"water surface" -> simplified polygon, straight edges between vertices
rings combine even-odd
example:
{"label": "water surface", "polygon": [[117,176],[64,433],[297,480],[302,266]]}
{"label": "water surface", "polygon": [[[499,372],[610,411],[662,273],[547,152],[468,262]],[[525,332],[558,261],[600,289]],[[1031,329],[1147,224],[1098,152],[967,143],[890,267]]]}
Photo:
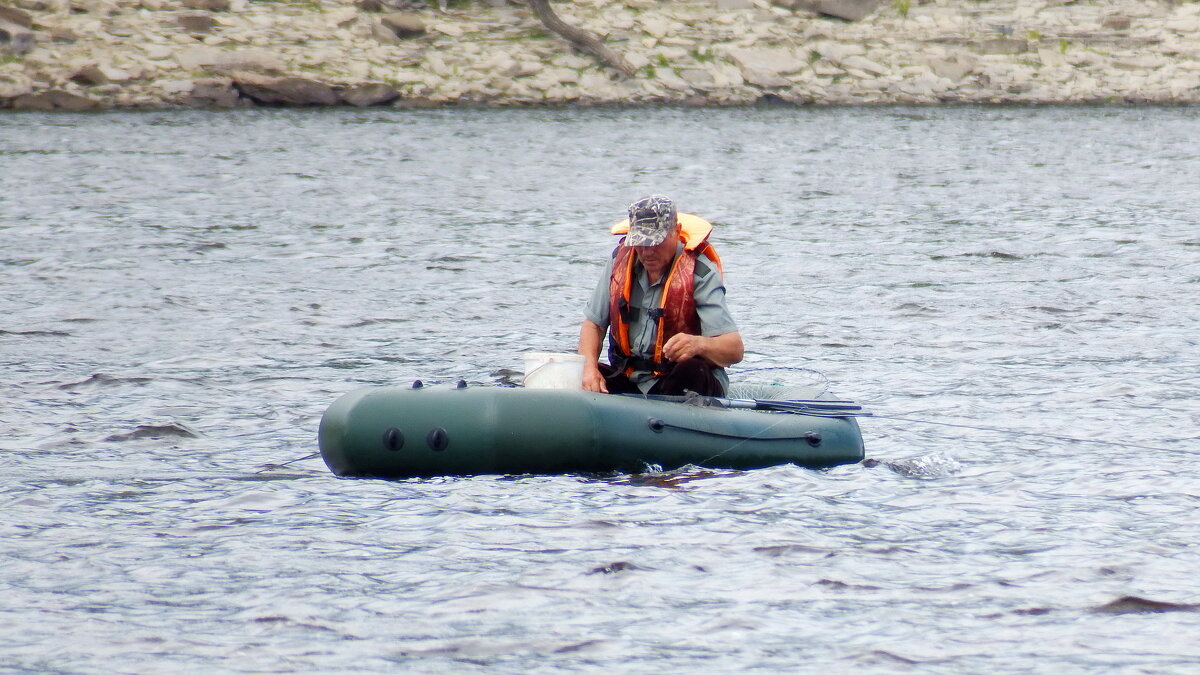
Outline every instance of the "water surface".
{"label": "water surface", "polygon": [[[16,671],[135,672],[185,669],[231,671],[655,671],[1188,672],[1200,658],[1200,576],[1198,344],[1200,130],[1190,109],[1118,108],[787,109],[236,111],[0,116],[0,381],[8,401],[1,411],[0,663]],[[714,222],[734,312],[750,350],[733,379],[827,379],[832,392],[861,401],[881,417],[862,422],[870,463],[817,472],[788,466],[739,473],[696,470],[611,476],[483,477],[401,481],[338,480],[312,454],[320,414],[339,394],[361,385],[411,382],[495,384],[520,366],[520,352],[572,350],[583,305],[613,243],[606,231],[630,200],[659,191]]]}

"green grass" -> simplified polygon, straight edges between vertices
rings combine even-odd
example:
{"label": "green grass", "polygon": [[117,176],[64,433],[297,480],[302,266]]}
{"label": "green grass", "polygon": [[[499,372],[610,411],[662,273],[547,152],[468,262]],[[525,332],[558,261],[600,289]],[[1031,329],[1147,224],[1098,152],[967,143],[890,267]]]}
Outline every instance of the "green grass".
{"label": "green grass", "polygon": [[900,17],[905,18],[907,17],[911,8],[911,0],[893,0],[893,5]]}
{"label": "green grass", "polygon": [[15,54],[0,53],[0,66],[15,63],[23,62],[23,56]]}

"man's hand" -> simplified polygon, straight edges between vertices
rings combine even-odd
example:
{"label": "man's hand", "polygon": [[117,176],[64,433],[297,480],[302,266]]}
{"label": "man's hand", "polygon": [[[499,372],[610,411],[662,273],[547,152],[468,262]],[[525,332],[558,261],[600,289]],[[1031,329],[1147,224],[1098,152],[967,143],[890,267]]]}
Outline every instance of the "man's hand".
{"label": "man's hand", "polygon": [[704,358],[714,365],[725,367],[741,361],[744,355],[744,347],[739,333],[734,332],[712,337],[708,337],[679,333],[671,337],[663,346],[663,357],[670,361],[677,363],[696,356]]}
{"label": "man's hand", "polygon": [[584,390],[593,392],[604,393],[608,393],[605,380],[598,367],[597,363],[593,361],[588,361],[584,363],[583,379],[582,383]]}
{"label": "man's hand", "polygon": [[578,351],[584,358],[584,365],[582,386],[585,390],[600,393],[608,393],[605,380],[599,370],[598,364],[599,356],[606,328],[585,319],[581,325]]}
{"label": "man's hand", "polygon": [[708,339],[700,336],[681,333],[677,333],[669,339],[663,347],[663,356],[669,361],[678,363],[694,356],[703,356],[704,342]]}

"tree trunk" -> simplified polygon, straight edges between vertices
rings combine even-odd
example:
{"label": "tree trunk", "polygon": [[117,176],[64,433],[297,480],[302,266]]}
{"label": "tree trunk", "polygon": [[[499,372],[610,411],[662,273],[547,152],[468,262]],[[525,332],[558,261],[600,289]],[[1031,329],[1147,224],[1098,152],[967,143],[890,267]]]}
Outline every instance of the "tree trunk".
{"label": "tree trunk", "polygon": [[632,77],[636,71],[623,57],[604,45],[598,37],[587,31],[568,24],[558,17],[550,6],[548,0],[528,0],[542,23],[546,28],[562,37],[579,49],[598,58],[604,63],[620,71],[627,76]]}

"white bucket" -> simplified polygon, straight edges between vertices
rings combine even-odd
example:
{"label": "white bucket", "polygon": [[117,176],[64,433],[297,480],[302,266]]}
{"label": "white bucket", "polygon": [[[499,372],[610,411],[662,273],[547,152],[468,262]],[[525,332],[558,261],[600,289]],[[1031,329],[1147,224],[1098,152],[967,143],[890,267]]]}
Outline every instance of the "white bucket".
{"label": "white bucket", "polygon": [[528,388],[547,389],[582,389],[582,379],[584,359],[582,355],[571,353],[550,353],[530,352],[522,355],[524,363],[524,386]]}

